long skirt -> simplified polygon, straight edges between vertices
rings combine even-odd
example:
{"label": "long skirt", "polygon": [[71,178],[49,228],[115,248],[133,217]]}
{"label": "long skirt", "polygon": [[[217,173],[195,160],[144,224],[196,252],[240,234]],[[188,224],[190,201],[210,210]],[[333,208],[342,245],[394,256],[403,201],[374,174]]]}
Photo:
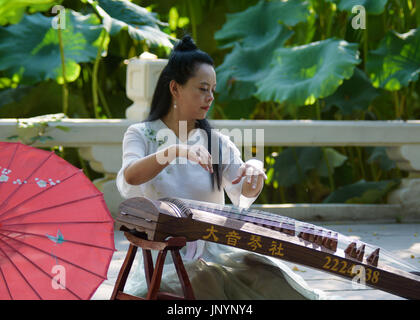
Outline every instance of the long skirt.
{"label": "long skirt", "polygon": [[[194,242],[189,242],[180,252],[194,292],[196,299],[201,300],[305,300],[331,299],[323,291],[311,288],[302,277],[291,270],[288,266],[277,259],[228,246],[198,240]],[[130,273],[124,291],[130,294],[145,298],[147,292],[147,286],[144,273],[143,256],[138,254]],[[171,255],[167,255],[165,262],[160,290],[182,296],[182,289],[172,259]],[[152,256],[156,262],[157,252],[153,252]]]}

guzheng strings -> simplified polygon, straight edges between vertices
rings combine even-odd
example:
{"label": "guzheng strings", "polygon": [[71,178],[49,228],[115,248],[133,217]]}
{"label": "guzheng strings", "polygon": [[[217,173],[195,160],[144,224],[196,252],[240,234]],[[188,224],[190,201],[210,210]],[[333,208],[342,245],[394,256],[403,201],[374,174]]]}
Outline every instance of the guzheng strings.
{"label": "guzheng strings", "polygon": [[[199,209],[229,218],[241,220],[277,230],[281,230],[281,232],[292,235],[298,235],[303,232],[315,235],[335,235],[338,239],[337,252],[343,256],[345,255],[345,251],[351,243],[355,242],[358,249],[364,244],[367,255],[368,255],[379,247],[371,244],[370,244],[353,237],[344,235],[335,231],[309,223],[296,220],[292,218],[260,210],[251,209],[242,207],[229,206],[202,202],[186,199],[178,199],[194,208]],[[416,271],[420,273],[420,269],[401,259],[395,258],[395,254],[393,254],[387,250],[380,248],[380,254],[379,265],[386,265],[399,268],[408,272]],[[317,249],[316,244],[300,239],[304,245],[312,246]]]}

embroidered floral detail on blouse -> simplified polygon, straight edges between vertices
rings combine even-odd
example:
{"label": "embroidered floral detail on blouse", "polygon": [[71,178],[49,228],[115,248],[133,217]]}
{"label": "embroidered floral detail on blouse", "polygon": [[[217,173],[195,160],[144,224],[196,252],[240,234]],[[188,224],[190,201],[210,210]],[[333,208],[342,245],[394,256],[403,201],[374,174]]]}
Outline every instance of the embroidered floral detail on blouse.
{"label": "embroidered floral detail on blouse", "polygon": [[155,143],[158,143],[158,146],[161,146],[163,143],[164,145],[164,140],[162,139],[157,140],[156,138],[156,134],[157,134],[155,130],[151,128],[147,127],[146,127],[141,128],[141,129],[144,135],[151,141]]}
{"label": "embroidered floral detail on blouse", "polygon": [[154,185],[153,184],[152,182],[150,185],[150,186],[154,193],[157,193],[157,191]]}

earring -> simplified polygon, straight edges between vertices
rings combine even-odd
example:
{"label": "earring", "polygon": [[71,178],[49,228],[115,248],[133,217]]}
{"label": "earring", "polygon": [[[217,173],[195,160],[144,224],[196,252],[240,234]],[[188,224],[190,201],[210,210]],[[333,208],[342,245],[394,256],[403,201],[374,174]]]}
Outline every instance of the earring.
{"label": "earring", "polygon": [[174,109],[178,108],[177,107],[176,102],[174,102]]}

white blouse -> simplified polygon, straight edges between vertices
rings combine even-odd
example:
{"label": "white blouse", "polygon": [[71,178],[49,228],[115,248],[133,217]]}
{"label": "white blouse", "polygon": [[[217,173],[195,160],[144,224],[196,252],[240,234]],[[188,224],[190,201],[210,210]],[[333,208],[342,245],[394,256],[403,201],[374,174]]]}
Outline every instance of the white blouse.
{"label": "white blouse", "polygon": [[[241,153],[229,137],[218,132],[214,131],[220,138],[222,149],[222,162],[221,166],[222,178],[221,189],[218,190],[216,181],[214,191],[212,187],[210,173],[199,165],[184,158],[176,158],[163,170],[159,174],[149,181],[140,185],[129,185],[124,178],[124,170],[133,162],[148,155],[155,153],[168,146],[175,143],[182,143],[171,129],[167,127],[164,122],[159,119],[154,121],[137,123],[130,126],[125,133],[123,141],[123,148],[122,167],[118,173],[116,181],[118,189],[123,198],[128,198],[142,196],[155,200],[166,197],[174,197],[221,204],[225,204],[224,189],[234,206],[249,207],[259,195],[252,198],[241,197],[242,186],[244,179],[239,183],[235,185],[231,183],[237,176],[238,170],[243,163]],[[200,144],[207,148],[207,136],[205,130],[193,130],[190,134],[186,143],[190,145]]]}

